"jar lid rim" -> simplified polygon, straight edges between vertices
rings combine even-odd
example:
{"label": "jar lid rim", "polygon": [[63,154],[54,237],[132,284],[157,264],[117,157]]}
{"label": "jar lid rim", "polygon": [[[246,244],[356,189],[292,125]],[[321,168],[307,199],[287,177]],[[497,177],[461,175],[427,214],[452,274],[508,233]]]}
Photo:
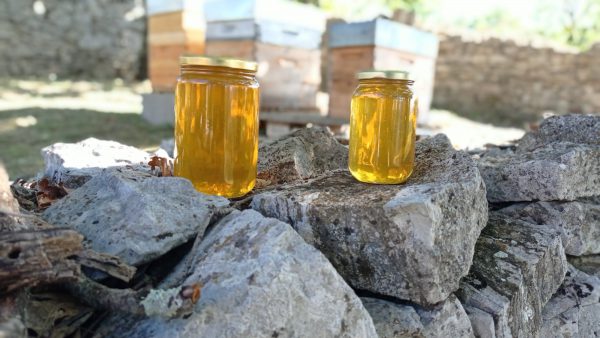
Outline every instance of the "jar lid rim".
{"label": "jar lid rim", "polygon": [[185,55],[180,57],[180,65],[189,65],[212,66],[217,66],[224,67],[233,68],[252,71],[257,71],[258,65],[256,62],[231,58],[221,57],[217,57],[201,55]]}
{"label": "jar lid rim", "polygon": [[365,71],[361,71],[356,74],[357,79],[361,80],[362,79],[367,79],[382,78],[386,79],[405,80],[410,80],[408,71],[400,70],[367,70]]}

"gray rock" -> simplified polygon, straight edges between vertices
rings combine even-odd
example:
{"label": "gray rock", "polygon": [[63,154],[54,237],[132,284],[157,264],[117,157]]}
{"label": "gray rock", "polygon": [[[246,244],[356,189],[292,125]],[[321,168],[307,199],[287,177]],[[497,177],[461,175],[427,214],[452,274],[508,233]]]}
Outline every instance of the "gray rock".
{"label": "gray rock", "polygon": [[322,254],[304,242],[290,226],[274,219],[265,218],[250,209],[243,212],[235,211],[221,220],[191,253],[193,263],[181,285],[202,284],[202,295],[189,316],[167,320],[163,318],[127,319],[116,315],[99,330],[98,336],[139,338],[163,337],[377,337],[372,320],[359,299]]}
{"label": "gray rock", "polygon": [[574,200],[581,197],[600,195],[600,146],[594,145],[581,145],[570,143],[553,143],[538,148],[530,152],[521,153],[508,149],[502,151],[494,150],[482,154],[479,161],[479,168],[486,185],[488,201],[493,202],[520,201],[531,201]]}
{"label": "gray rock", "polygon": [[89,138],[77,143],[56,143],[50,146],[43,148],[41,152],[45,162],[45,170],[44,175],[48,177],[56,183],[62,183],[69,188],[76,188],[82,185],[93,177],[99,174],[104,168],[121,167],[127,166],[139,169],[140,165],[146,164],[150,158],[149,154],[139,149],[121,144],[117,142],[101,140],[93,138]]}
{"label": "gray rock", "polygon": [[475,307],[465,306],[464,309],[471,323],[472,329],[475,336],[479,338],[481,337],[496,338],[495,328],[494,317],[490,314]]}
{"label": "gray rock", "polygon": [[55,203],[43,213],[43,218],[51,224],[75,228],[86,237],[86,244],[94,250],[111,254],[121,258],[130,265],[139,265],[150,261],[192,238],[197,234],[202,234],[209,222],[215,208],[228,205],[228,199],[202,194],[196,191],[187,179],[172,177],[156,177],[142,172],[111,170],[99,174],[81,187]]}
{"label": "gray rock", "polygon": [[422,337],[427,338],[440,337],[473,337],[473,333],[469,319],[462,306],[453,294],[449,299],[431,308],[427,309],[421,307],[395,303],[379,299],[371,298],[361,298],[365,307],[371,316],[379,337],[382,338],[397,338]]}
{"label": "gray rock", "polygon": [[566,254],[578,256],[600,253],[600,197],[593,197],[595,198],[583,199],[570,202],[548,202],[518,203],[502,209],[499,212],[511,217],[521,219],[527,222],[537,224],[545,224],[554,228],[561,232],[563,245],[565,249]]}
{"label": "gray rock", "polygon": [[257,168],[257,178],[275,184],[316,177],[332,170],[348,168],[348,150],[334,138],[331,132],[325,128],[316,127],[314,128],[304,128],[271,142],[259,145],[259,156]]}
{"label": "gray rock", "polygon": [[560,234],[546,227],[511,219],[501,215],[491,214],[488,224],[478,240],[470,273],[461,283],[461,288],[457,294],[465,308],[476,308],[491,315],[495,322],[495,337],[535,337],[539,335],[542,319],[542,309],[563,281],[568,266],[561,242]]}
{"label": "gray rock", "polygon": [[546,305],[543,310],[543,323],[540,336],[545,338],[560,337],[579,338],[596,337],[600,336],[600,278],[592,276],[578,270],[570,265],[565,280],[558,291]]}
{"label": "gray rock", "polygon": [[358,182],[346,171],[337,171],[304,184],[282,186],[281,189],[260,193],[253,198],[251,207],[265,215],[289,222],[305,240],[323,252],[349,284],[355,288],[411,301],[423,305],[431,305],[445,300],[457,289],[460,278],[467,274],[471,262],[475,242],[487,220],[487,204],[484,184],[473,161],[466,153],[455,151],[444,134],[417,142],[416,165],[412,177],[404,185],[375,185]]}
{"label": "gray rock", "polygon": [[583,256],[577,257],[569,256],[568,259],[569,263],[578,269],[588,274],[593,275],[600,278],[600,255],[590,255],[588,256]]}
{"label": "gray rock", "polygon": [[556,142],[567,142],[581,144],[596,145],[600,145],[600,116],[577,114],[560,116],[553,116],[544,120],[536,131],[527,133],[518,143],[518,151],[525,152],[533,150],[541,146]]}

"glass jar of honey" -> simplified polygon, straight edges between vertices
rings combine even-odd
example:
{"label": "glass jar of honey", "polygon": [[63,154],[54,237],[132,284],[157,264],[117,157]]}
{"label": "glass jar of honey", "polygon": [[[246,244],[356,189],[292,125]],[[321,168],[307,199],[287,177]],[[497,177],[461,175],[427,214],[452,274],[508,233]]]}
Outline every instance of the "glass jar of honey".
{"label": "glass jar of honey", "polygon": [[352,97],[351,106],[349,155],[349,169],[353,176],[360,181],[368,183],[387,184],[396,184],[405,182],[411,174],[414,166],[417,110],[417,102],[411,102],[413,94],[410,87],[414,81],[408,80],[408,73],[401,71],[366,71],[357,73],[359,84]]}
{"label": "glass jar of honey", "polygon": [[204,193],[232,198],[243,196],[254,188],[258,153],[259,107],[259,85],[255,77],[258,64],[248,61],[200,56],[185,56],[180,58],[180,75],[178,79],[175,94],[175,138],[176,154],[174,162],[174,174],[191,180],[197,190]]}

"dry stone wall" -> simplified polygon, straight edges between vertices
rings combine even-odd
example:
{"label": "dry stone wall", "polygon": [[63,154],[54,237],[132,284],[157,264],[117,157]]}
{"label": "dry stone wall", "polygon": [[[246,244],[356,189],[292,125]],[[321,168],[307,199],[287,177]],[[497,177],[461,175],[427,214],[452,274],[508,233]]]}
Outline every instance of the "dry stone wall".
{"label": "dry stone wall", "polygon": [[434,100],[433,106],[451,110],[470,117],[475,117],[490,122],[519,125],[525,122],[536,121],[546,110],[560,114],[571,113],[600,113],[600,44],[581,54],[576,50],[547,45],[540,46],[497,38],[472,37],[467,35],[440,36],[440,46],[436,69]]}
{"label": "dry stone wall", "polygon": [[[184,178],[161,177],[144,162],[149,154],[134,148],[91,138],[75,144],[56,144],[43,150],[48,181],[69,184],[68,194],[43,211],[30,207],[26,184],[17,183],[17,196],[29,220],[41,217],[45,227],[64,226],[84,239],[82,246],[89,256],[75,256],[82,270],[77,280],[68,282],[52,296],[64,302],[44,304],[54,312],[58,307],[87,305],[86,316],[93,316],[95,337],[215,337],[449,337],[600,337],[600,217],[600,155],[600,116],[572,115],[550,118],[511,147],[495,147],[473,154],[453,149],[445,135],[421,138],[416,145],[416,163],[412,177],[402,185],[372,185],[355,181],[347,171],[346,149],[325,128],[302,129],[259,147],[258,185],[249,196],[235,200],[201,194]],[[48,330],[26,316],[23,325],[41,336],[52,336]],[[0,248],[14,230],[0,225]],[[10,208],[10,198],[1,198],[0,208]],[[0,337],[8,322],[0,316]],[[65,290],[77,300],[66,300]],[[110,264],[102,263],[101,256],[110,258]],[[4,306],[0,290],[0,315]],[[17,260],[14,252],[7,258]]]}
{"label": "dry stone wall", "polygon": [[145,37],[146,23],[142,0],[15,0],[0,1],[0,76],[45,77],[54,74],[59,77],[81,78],[99,80],[119,77],[128,80],[138,77],[145,58]]}

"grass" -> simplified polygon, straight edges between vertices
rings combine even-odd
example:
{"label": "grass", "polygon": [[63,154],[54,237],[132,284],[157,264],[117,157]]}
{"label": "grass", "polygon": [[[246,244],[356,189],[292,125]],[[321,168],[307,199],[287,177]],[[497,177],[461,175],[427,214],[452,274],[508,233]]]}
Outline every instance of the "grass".
{"label": "grass", "polygon": [[173,133],[173,128],[169,126],[154,126],[143,120],[139,114],[109,113],[85,110],[51,109],[28,108],[19,110],[0,111],[0,161],[3,162],[12,180],[21,177],[30,177],[43,169],[43,160],[40,154],[41,148],[57,142],[76,142],[89,137],[111,140],[144,149],[158,147],[162,139],[172,137]]}

